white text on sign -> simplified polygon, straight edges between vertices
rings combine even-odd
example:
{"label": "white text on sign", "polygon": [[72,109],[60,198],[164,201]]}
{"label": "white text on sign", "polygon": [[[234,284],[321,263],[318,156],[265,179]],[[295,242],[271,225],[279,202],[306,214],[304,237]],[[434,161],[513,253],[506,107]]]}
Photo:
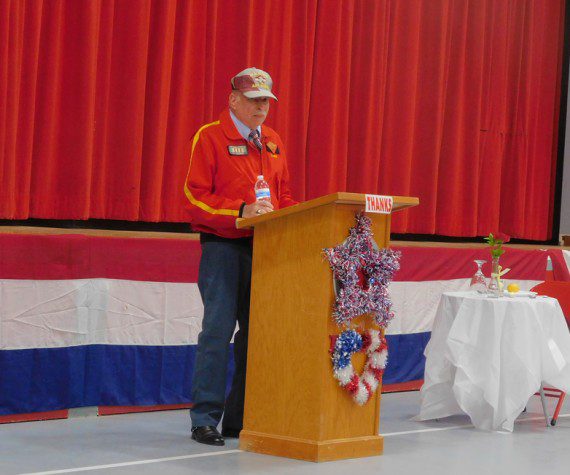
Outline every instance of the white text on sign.
{"label": "white text on sign", "polygon": [[393,196],[372,195],[366,194],[365,197],[366,204],[365,207],[365,212],[385,214],[389,214],[392,212],[393,204]]}

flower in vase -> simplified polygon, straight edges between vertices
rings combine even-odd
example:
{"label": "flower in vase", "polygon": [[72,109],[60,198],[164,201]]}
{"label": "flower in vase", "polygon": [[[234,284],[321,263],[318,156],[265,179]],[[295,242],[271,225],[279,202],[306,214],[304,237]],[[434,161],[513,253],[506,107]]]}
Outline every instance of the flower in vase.
{"label": "flower in vase", "polygon": [[484,238],[490,247],[490,251],[493,259],[497,259],[506,251],[502,249],[502,244],[510,241],[510,236],[506,234],[498,232],[500,233],[490,233],[489,236]]}

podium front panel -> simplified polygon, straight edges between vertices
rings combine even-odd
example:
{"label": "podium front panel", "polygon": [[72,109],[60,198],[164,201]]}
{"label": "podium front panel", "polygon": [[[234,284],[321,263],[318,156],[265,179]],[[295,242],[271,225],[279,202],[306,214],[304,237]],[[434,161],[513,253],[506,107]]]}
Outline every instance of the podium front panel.
{"label": "podium front panel", "polygon": [[[244,433],[261,434],[316,443],[372,437],[378,435],[381,386],[364,406],[357,406],[349,393],[340,387],[333,376],[330,349],[330,336],[341,332],[332,318],[334,295],[332,271],[322,253],[323,248],[336,246],[346,239],[350,228],[355,225],[355,214],[362,210],[361,206],[332,204],[259,224],[255,229],[246,398],[244,424]],[[372,215],[374,238],[381,248],[389,243],[390,215]],[[356,371],[361,371],[364,364],[364,354],[357,354],[352,358]],[[364,329],[370,326],[371,318],[362,315],[354,323]]]}

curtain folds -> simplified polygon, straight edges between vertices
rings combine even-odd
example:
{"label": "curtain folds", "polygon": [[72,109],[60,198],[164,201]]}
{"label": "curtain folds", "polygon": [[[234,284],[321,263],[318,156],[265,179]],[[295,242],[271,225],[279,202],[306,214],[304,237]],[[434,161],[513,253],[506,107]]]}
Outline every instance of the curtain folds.
{"label": "curtain folds", "polygon": [[185,222],[182,186],[187,169],[189,140],[201,124],[215,120],[227,102],[230,76],[250,65],[271,72],[279,102],[272,105],[268,123],[280,133],[287,147],[294,194],[300,201],[336,191],[418,196],[421,206],[394,215],[392,232],[473,236],[499,230],[524,239],[544,240],[551,237],[564,22],[564,0],[500,0],[242,0],[6,0],[0,3],[0,219],[107,219]]}

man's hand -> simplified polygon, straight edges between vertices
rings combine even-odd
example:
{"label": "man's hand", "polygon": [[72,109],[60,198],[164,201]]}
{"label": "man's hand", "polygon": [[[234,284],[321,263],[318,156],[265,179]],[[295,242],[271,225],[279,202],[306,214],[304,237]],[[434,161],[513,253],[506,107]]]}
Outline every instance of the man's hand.
{"label": "man's hand", "polygon": [[242,216],[244,218],[248,218],[257,216],[273,211],[273,207],[272,203],[268,200],[259,200],[261,201],[256,201],[248,205],[246,204],[243,209]]}

